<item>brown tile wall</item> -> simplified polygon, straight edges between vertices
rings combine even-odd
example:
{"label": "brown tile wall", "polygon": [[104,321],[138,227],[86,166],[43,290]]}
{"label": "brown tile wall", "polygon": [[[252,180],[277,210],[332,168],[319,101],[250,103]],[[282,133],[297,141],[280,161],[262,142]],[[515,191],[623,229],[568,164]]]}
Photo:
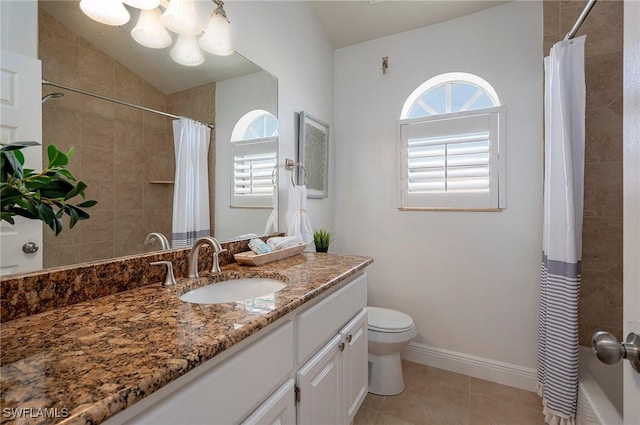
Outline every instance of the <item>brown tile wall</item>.
{"label": "brown tile wall", "polygon": [[[163,232],[170,240],[171,228],[173,185],[154,183],[150,181],[174,181],[174,155],[171,119],[162,116],[49,86],[43,86],[43,95],[53,92],[65,92],[65,97],[49,100],[43,107],[43,142],[45,146],[52,144],[65,151],[74,146],[70,168],[76,177],[88,184],[87,197],[99,201],[98,205],[89,210],[90,219],[79,223],[72,229],[67,228],[57,237],[46,227],[44,233],[44,267],[48,268],[145,252],[144,239],[149,232]],[[54,19],[45,10],[39,9],[39,53],[43,68],[43,78],[59,83],[163,111],[180,110],[179,114],[214,122],[215,84],[211,84],[172,96],[166,95]],[[177,102],[189,98],[192,104]],[[169,103],[174,98],[175,107]]]}
{"label": "brown tile wall", "polygon": [[[623,89],[622,81],[623,47],[623,1],[603,1],[596,3],[577,35],[587,34],[585,67],[587,92],[586,107],[585,189],[583,240],[582,282],[579,309],[579,328],[580,344],[590,346],[591,335],[597,330],[606,330],[622,338],[622,182],[622,111]],[[564,37],[571,28],[585,5],[586,1],[544,0],[544,51],[546,56],[553,44]]]}

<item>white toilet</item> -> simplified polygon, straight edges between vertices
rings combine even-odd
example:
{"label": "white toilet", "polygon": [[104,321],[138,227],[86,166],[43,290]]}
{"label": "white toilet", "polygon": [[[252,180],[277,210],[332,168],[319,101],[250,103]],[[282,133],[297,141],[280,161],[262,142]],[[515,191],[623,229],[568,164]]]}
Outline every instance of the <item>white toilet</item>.
{"label": "white toilet", "polygon": [[403,378],[400,353],[417,334],[414,323],[411,317],[404,313],[386,308],[368,307],[368,349],[369,371],[369,392],[380,395],[395,395],[401,393],[405,388]]}

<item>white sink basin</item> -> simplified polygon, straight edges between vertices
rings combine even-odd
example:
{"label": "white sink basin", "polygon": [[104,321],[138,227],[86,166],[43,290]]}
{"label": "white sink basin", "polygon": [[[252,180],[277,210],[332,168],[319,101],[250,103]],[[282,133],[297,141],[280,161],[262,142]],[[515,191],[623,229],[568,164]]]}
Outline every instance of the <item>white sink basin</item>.
{"label": "white sink basin", "polygon": [[190,291],[180,296],[180,299],[185,302],[200,304],[212,304],[232,302],[255,298],[274,293],[284,288],[286,284],[278,280],[266,278],[244,278],[220,282],[204,286]]}

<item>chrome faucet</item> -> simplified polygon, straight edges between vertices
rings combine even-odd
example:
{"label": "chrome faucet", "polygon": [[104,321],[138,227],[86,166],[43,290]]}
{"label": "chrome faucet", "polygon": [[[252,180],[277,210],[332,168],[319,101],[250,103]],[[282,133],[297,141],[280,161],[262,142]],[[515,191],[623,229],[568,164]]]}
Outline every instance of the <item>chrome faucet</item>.
{"label": "chrome faucet", "polygon": [[199,277],[198,270],[198,259],[200,247],[204,244],[209,245],[213,251],[213,262],[211,272],[220,272],[219,259],[219,254],[228,251],[222,248],[218,240],[210,236],[198,238],[192,247],[189,255],[187,277],[192,278]]}
{"label": "chrome faucet", "polygon": [[162,250],[166,250],[170,249],[168,239],[161,233],[153,232],[155,233],[152,233],[148,234],[144,241],[144,246],[146,246],[152,244],[154,239],[156,239],[160,242],[161,248]]}

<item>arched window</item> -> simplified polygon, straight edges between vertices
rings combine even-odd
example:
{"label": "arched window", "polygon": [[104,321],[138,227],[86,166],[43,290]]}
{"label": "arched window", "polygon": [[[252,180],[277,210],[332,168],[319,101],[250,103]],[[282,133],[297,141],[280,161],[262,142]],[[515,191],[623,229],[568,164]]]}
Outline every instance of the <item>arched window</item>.
{"label": "arched window", "polygon": [[496,92],[490,84],[476,75],[465,73],[447,73],[439,75],[428,80],[413,91],[406,101],[401,114],[402,119],[416,118],[458,112],[482,109],[500,106],[500,102]]}
{"label": "arched window", "polygon": [[447,73],[433,77],[422,84],[409,95],[404,104],[399,123],[400,165],[398,169],[399,195],[398,208],[403,209],[477,209],[482,210],[504,208],[506,191],[504,181],[500,184],[506,172],[505,131],[504,109],[496,92],[490,84],[476,75],[465,73]]}
{"label": "arched window", "polygon": [[270,113],[264,110],[254,110],[247,113],[242,117],[240,119],[234,128],[231,139],[232,142],[260,139],[278,136],[278,121],[276,117]]}
{"label": "arched window", "polygon": [[265,110],[254,110],[247,113],[238,120],[232,132],[231,141],[232,146],[233,170],[231,194],[231,205],[235,207],[258,207],[269,208],[273,207],[272,197],[275,185],[272,176],[272,172],[277,163],[278,120],[275,116]]}

